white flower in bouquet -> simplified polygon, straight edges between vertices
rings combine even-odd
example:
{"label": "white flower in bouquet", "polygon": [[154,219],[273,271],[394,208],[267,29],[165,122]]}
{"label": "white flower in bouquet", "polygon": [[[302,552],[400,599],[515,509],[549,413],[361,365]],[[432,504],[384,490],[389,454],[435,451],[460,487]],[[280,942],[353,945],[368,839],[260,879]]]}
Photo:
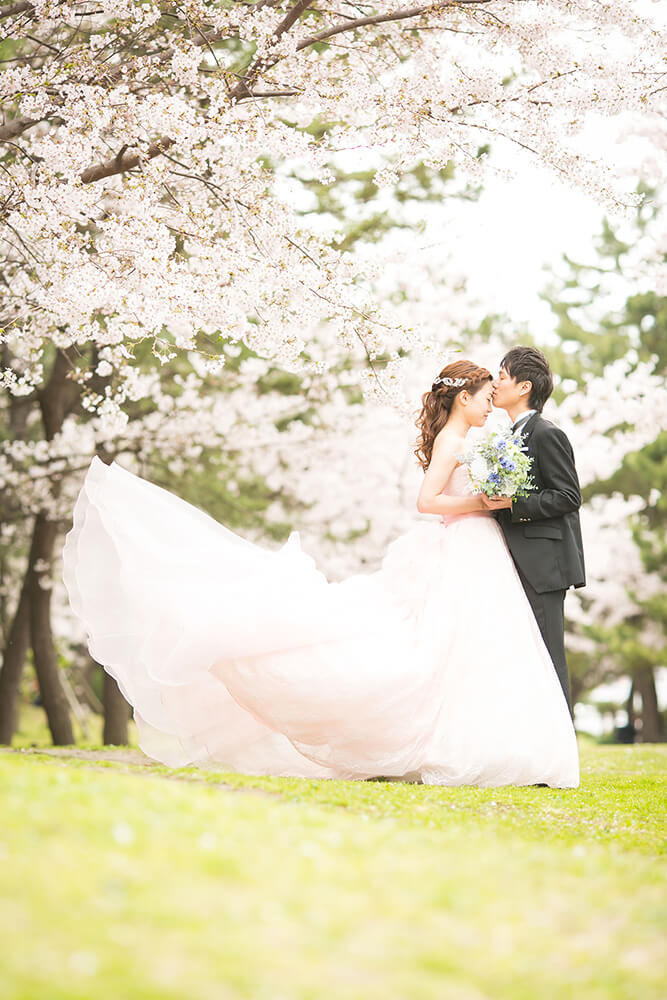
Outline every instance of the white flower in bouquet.
{"label": "white flower in bouquet", "polygon": [[486,480],[490,472],[491,471],[485,458],[481,455],[477,454],[471,460],[469,466],[471,476],[474,481],[481,482]]}
{"label": "white flower in bouquet", "polygon": [[530,473],[532,459],[526,454],[521,431],[512,432],[509,428],[503,431],[493,431],[486,437],[477,442],[470,452],[462,457],[463,462],[468,466],[475,494],[485,493],[489,497],[502,497],[514,499],[525,496],[536,487]]}

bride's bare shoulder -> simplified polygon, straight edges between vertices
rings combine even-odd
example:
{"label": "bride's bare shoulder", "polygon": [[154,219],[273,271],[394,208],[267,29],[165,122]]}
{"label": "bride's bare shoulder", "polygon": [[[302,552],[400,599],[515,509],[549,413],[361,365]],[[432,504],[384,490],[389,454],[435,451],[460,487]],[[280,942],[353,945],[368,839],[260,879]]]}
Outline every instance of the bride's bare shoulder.
{"label": "bride's bare shoulder", "polygon": [[458,456],[464,449],[464,438],[459,434],[450,429],[445,426],[436,436],[434,440],[433,453],[451,456]]}

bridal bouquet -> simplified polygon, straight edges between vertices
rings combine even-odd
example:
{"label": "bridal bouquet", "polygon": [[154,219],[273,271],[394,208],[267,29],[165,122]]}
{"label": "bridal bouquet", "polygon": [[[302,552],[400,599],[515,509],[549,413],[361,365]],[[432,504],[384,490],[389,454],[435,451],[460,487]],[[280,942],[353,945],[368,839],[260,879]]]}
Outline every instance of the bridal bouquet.
{"label": "bridal bouquet", "polygon": [[490,497],[505,497],[513,499],[526,496],[536,486],[530,474],[532,459],[526,453],[522,446],[523,438],[520,429],[513,433],[510,429],[502,431],[493,431],[486,437],[477,442],[470,452],[462,457],[469,470],[473,485],[473,489],[476,494],[484,493]]}

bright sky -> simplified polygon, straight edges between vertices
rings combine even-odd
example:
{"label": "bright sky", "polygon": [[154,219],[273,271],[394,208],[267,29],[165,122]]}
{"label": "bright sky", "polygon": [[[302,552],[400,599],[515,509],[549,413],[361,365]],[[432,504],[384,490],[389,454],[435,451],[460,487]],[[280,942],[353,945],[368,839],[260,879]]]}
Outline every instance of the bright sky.
{"label": "bright sky", "polygon": [[[508,142],[497,141],[491,151],[489,168],[483,179],[482,194],[477,202],[447,198],[439,205],[436,201],[411,207],[415,224],[426,221],[425,231],[396,230],[384,239],[409,266],[424,269],[424,283],[432,280],[427,271],[464,276],[470,297],[478,301],[484,312],[506,313],[515,324],[527,323],[538,340],[547,343],[555,321],[549,306],[540,299],[554,272],[565,275],[564,254],[579,262],[593,262],[607,209],[590,194],[560,179],[528,153],[517,151]],[[645,139],[623,134],[621,123],[609,121],[592,123],[580,144],[585,156],[594,149],[602,161],[617,168],[623,179],[621,188],[632,195],[638,182],[637,165],[645,159]],[[630,207],[625,214],[620,210],[610,222],[621,234],[635,214]],[[349,168],[359,168],[359,154],[356,150],[354,164],[342,163]],[[392,212],[391,193],[386,191],[386,208]],[[360,252],[372,255],[372,249],[362,246]]]}
{"label": "bright sky", "polygon": [[467,274],[469,293],[485,303],[493,311],[506,312],[517,322],[525,320],[535,325],[535,335],[549,331],[553,324],[552,313],[539,297],[549,279],[549,269],[555,267],[562,272],[560,261],[564,252],[576,259],[591,259],[594,241],[601,228],[603,209],[586,195],[556,180],[544,170],[526,162],[512,180],[490,176],[478,203],[464,205],[453,227],[449,226],[448,243],[453,246],[458,266]]}
{"label": "bright sky", "polygon": [[[539,296],[549,282],[551,271],[564,272],[563,253],[578,261],[593,261],[606,210],[593,196],[560,179],[527,154],[496,144],[491,152],[491,161],[500,171],[511,170],[513,176],[490,170],[485,178],[481,197],[477,203],[449,201],[443,204],[442,214],[429,208],[430,223],[426,233],[416,238],[421,254],[455,262],[456,271],[465,274],[469,291],[492,312],[506,312],[515,322],[527,321],[539,340],[545,339],[554,326],[553,314]],[[601,160],[615,167],[624,177],[623,187],[632,193],[639,179],[635,166],[644,160],[646,139],[625,134],[620,123],[608,120],[591,124],[581,143],[586,152],[596,149]],[[634,213],[630,210],[610,220],[617,230],[630,221]]]}

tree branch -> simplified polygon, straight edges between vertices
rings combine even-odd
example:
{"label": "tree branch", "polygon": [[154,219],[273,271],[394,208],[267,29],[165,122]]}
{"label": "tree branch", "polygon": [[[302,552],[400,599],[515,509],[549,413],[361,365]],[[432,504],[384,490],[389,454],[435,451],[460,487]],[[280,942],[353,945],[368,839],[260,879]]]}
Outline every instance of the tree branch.
{"label": "tree branch", "polygon": [[[250,91],[250,86],[260,73],[274,65],[278,60],[278,56],[267,60],[261,59],[249,67],[249,71],[236,85],[230,92],[230,98],[235,99],[251,96]],[[272,39],[277,40],[284,34],[291,29],[298,19],[311,5],[312,0],[298,0],[273,32]]]}
{"label": "tree branch", "polygon": [[489,0],[440,0],[436,2],[409,8],[400,8],[392,12],[357,19],[345,22],[324,30],[300,42],[297,46],[298,51],[341,33],[354,30],[358,28],[383,23],[417,18],[423,14],[443,9],[465,5],[482,5]]}
{"label": "tree branch", "polygon": [[119,153],[97,165],[86,168],[79,176],[83,183],[90,183],[131,169],[139,165],[144,160],[156,157],[174,145],[176,141],[164,135],[158,140],[150,145],[146,151],[138,153],[125,152],[131,147],[124,146]]}
{"label": "tree branch", "polygon": [[5,10],[0,10],[0,18],[4,18],[25,12],[34,10],[34,3],[24,0],[24,2],[20,2]]}
{"label": "tree branch", "polygon": [[302,93],[302,91],[297,89],[285,89],[287,90],[265,91],[249,91],[238,98],[239,101],[254,98],[260,98],[283,97],[296,96]]}
{"label": "tree branch", "polygon": [[34,119],[26,117],[19,117],[11,120],[6,124],[0,126],[0,142],[7,141],[20,135],[29,128],[38,123],[50,120],[51,116],[45,116],[45,117]]}

